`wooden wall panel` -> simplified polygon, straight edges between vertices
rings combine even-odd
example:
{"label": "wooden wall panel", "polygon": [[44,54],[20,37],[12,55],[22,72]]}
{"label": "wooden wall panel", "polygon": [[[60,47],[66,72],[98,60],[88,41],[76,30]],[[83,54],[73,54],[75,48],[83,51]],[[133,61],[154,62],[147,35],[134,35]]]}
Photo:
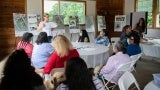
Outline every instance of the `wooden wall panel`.
{"label": "wooden wall panel", "polygon": [[0,26],[0,60],[6,55],[13,51],[15,48],[15,46],[17,42],[19,39],[20,38],[15,38],[14,28],[13,19],[13,13],[25,13],[26,11],[26,0],[0,0],[0,9],[1,7],[0,12],[1,12],[0,15],[0,21],[1,19]]}
{"label": "wooden wall panel", "polygon": [[122,15],[124,11],[124,2],[125,4],[124,0],[97,0],[97,6],[96,4],[97,8],[97,15],[104,15],[106,17],[106,21],[107,31],[109,38],[114,37],[119,37],[121,33],[119,32],[114,32],[114,23],[115,15]]}

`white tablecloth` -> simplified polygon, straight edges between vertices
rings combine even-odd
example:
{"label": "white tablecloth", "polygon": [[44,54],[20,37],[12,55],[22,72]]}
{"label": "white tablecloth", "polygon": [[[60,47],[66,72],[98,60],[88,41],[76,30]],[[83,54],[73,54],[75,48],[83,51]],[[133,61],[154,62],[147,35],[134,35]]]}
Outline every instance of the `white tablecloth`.
{"label": "white tablecloth", "polygon": [[107,46],[99,45],[100,44],[88,43],[84,43],[74,42],[72,43],[75,48],[77,48],[78,51],[80,55],[80,57],[84,59],[88,67],[94,67],[98,65],[102,65],[106,64],[107,61],[109,56],[109,52],[108,52],[109,50]]}
{"label": "white tablecloth", "polygon": [[155,85],[154,81],[152,81],[148,83],[144,88],[144,90],[160,90],[160,87],[156,86],[158,85]]}
{"label": "white tablecloth", "polygon": [[150,56],[158,58],[160,58],[160,39],[154,39],[150,40],[150,38],[147,42],[141,43],[142,50],[143,52],[146,56]]}

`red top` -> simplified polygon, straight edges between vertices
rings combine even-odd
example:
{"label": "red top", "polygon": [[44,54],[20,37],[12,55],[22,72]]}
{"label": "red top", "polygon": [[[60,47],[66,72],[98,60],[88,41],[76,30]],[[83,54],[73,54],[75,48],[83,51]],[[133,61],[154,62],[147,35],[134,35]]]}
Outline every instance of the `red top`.
{"label": "red top", "polygon": [[74,50],[70,50],[67,56],[61,57],[56,53],[56,51],[53,53],[52,54],[49,59],[46,65],[45,64],[44,72],[45,74],[49,74],[53,68],[63,68],[64,67],[64,63],[68,60],[73,57],[77,57],[78,56],[79,58],[79,54],[76,49],[72,49]]}
{"label": "red top", "polygon": [[29,58],[31,58],[33,49],[33,45],[31,43],[27,42],[20,41],[17,46],[17,49],[24,49],[27,54]]}

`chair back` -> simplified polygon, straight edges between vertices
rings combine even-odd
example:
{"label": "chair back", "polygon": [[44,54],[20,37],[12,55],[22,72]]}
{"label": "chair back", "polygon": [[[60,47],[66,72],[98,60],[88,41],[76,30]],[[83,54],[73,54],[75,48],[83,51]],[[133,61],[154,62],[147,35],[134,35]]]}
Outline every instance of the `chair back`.
{"label": "chair back", "polygon": [[136,61],[139,60],[142,55],[142,53],[141,53],[139,54],[138,54],[130,56],[130,57],[132,61]]}
{"label": "chair back", "polygon": [[125,71],[123,72],[130,71],[131,71],[134,64],[133,65],[134,61],[132,61],[122,64],[119,66],[118,67],[115,73],[119,72],[120,71]]}
{"label": "chair back", "polygon": [[134,83],[136,86],[138,90],[140,90],[139,86],[137,82],[132,73],[129,72],[125,72],[120,78],[118,81],[119,89],[122,90],[128,90],[129,87]]}

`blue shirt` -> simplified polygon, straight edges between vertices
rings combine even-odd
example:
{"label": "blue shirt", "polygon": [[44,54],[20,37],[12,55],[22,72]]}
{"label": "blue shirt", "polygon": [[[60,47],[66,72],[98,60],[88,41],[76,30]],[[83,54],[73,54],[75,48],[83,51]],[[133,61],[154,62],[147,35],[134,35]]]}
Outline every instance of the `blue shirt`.
{"label": "blue shirt", "polygon": [[34,45],[31,59],[32,63],[34,67],[39,69],[44,67],[46,64],[48,60],[48,59],[53,52],[54,50],[50,43],[43,43],[38,45],[36,44]]}
{"label": "blue shirt", "polygon": [[140,44],[130,44],[126,47],[127,50],[127,54],[130,56],[135,55],[141,53],[141,49],[139,45]]}
{"label": "blue shirt", "polygon": [[96,45],[97,44],[101,44],[107,46],[109,44],[109,40],[107,36],[103,36],[105,37],[97,37],[95,40]]}

